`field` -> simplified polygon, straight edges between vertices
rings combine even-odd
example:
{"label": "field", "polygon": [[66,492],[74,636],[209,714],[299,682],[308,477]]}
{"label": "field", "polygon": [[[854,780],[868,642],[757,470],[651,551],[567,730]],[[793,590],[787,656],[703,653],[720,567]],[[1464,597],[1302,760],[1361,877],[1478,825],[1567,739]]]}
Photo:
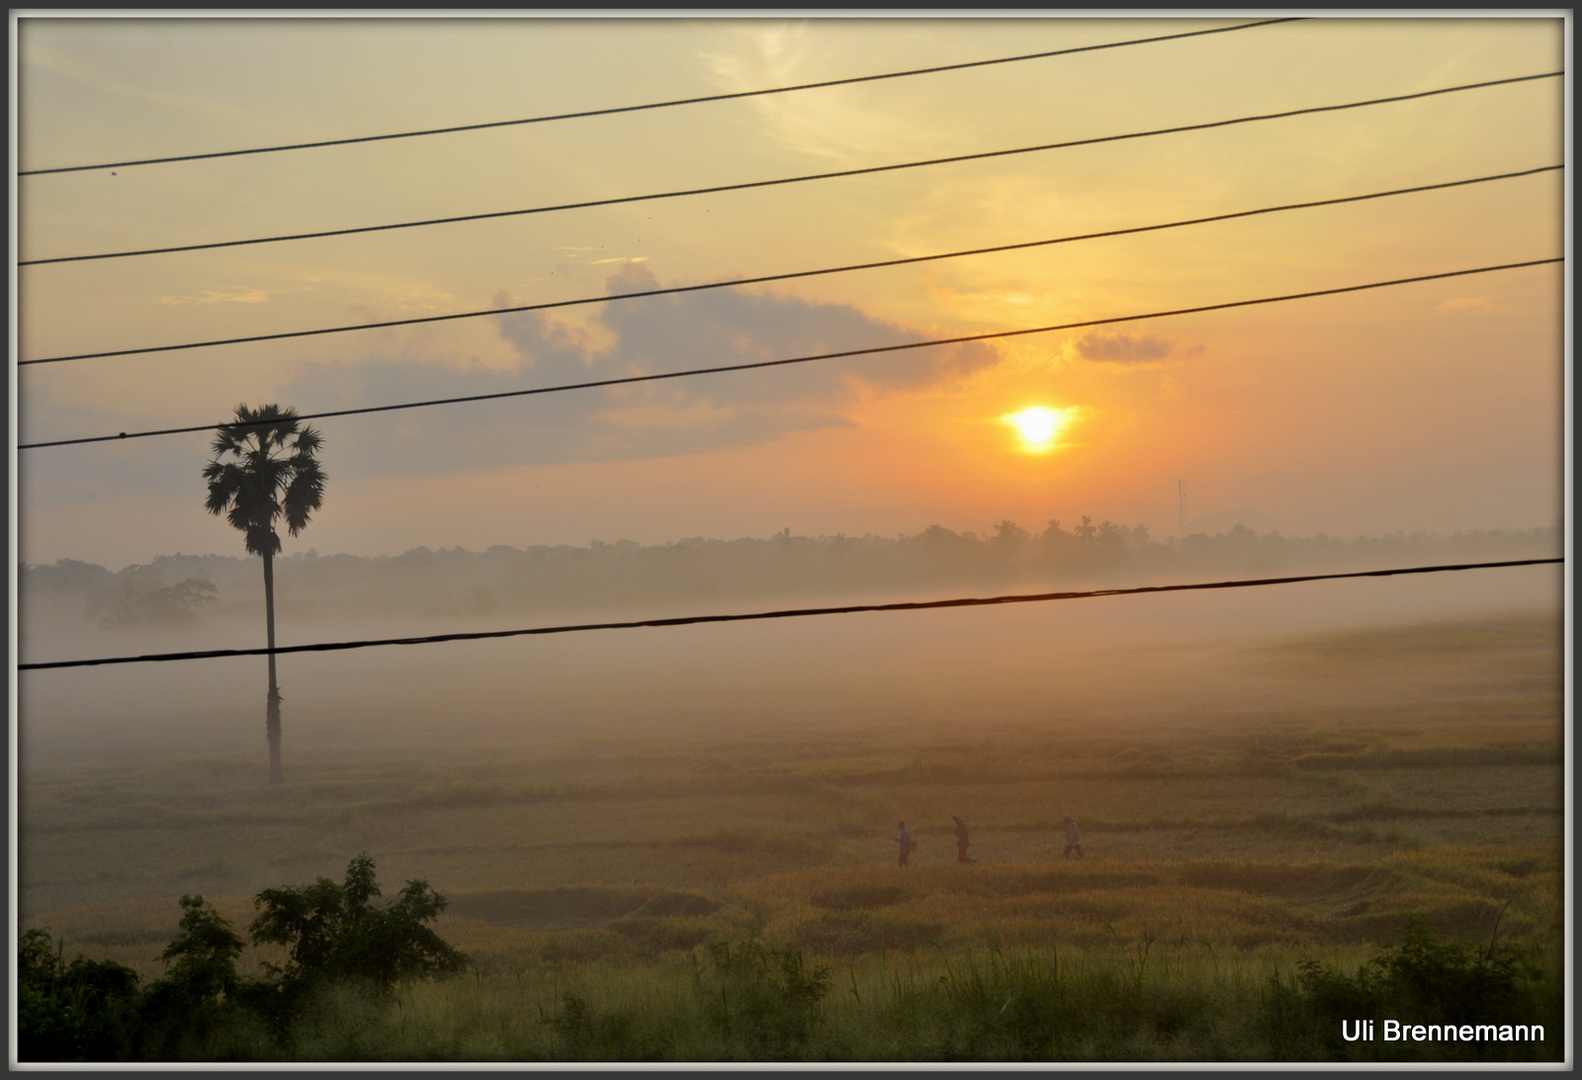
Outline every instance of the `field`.
{"label": "field", "polygon": [[[439,931],[475,960],[468,978],[407,987],[396,1011],[347,997],[325,1008],[345,1022],[300,1035],[293,1056],[501,1059],[633,1057],[988,1058],[1050,1055],[1095,1059],[1256,1058],[1278,1051],[1245,1020],[1304,957],[1350,972],[1415,918],[1441,939],[1516,942],[1551,966],[1563,945],[1564,789],[1560,626],[1553,616],[1512,616],[1337,632],[1138,663],[1139,676],[1166,681],[1186,666],[1238,688],[1219,713],[1166,704],[1126,718],[1089,712],[973,724],[815,723],[712,730],[561,733],[524,746],[434,748],[425,755],[300,751],[283,788],[265,785],[263,753],[201,753],[23,770],[19,898],[23,926],[49,926],[73,953],[117,960],[155,978],[184,893],[201,893],[243,928],[257,889],[339,876],[352,854],[370,852],[386,889],[421,876],[451,900]],[[709,987],[736,970],[718,944],[793,953],[830,983],[790,1037],[744,1039],[706,1022]],[[1087,1000],[1161,1009],[1172,1023],[1092,1022],[1063,1041],[1019,1042],[1008,1027],[1038,985],[1057,997],[1080,985]],[[953,1030],[930,1001],[951,995],[989,1010],[974,1040]],[[905,818],[919,846],[910,868],[895,867],[895,824]],[[957,865],[951,814],[969,823],[976,866]],[[1085,858],[1063,859],[1065,813],[1083,829]],[[1551,1061],[1562,1053],[1557,1019],[1549,1036],[1520,1053]],[[1346,1049],[1302,1046],[1291,1055],[1344,1056]],[[280,954],[249,949],[244,970]],[[214,1054],[270,1056],[237,1044]],[[1064,991],[1038,973],[1064,970]]]}

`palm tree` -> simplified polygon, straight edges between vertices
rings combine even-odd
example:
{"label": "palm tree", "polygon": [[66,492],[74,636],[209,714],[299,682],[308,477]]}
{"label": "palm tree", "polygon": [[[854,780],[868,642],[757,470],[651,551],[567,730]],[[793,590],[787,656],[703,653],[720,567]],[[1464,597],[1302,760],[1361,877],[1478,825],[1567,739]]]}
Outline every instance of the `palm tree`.
{"label": "palm tree", "polygon": [[208,483],[207,510],[215,516],[225,512],[228,522],[244,533],[246,550],[263,558],[267,629],[269,682],[266,713],[266,732],[270,750],[270,783],[283,783],[281,759],[280,699],[276,678],[275,635],[272,559],[282,546],[274,524],[283,515],[292,537],[302,532],[312,512],[320,507],[326,478],[315,456],[323,444],[320,434],[312,428],[300,427],[296,410],[272,404],[253,410],[242,404],[236,408],[236,422],[219,426],[212,445],[213,459],[202,472]]}

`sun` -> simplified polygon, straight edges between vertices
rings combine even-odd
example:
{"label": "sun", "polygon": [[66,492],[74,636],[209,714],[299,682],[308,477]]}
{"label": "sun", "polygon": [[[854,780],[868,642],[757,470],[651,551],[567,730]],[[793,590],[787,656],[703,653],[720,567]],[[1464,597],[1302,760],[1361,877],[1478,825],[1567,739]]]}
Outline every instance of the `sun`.
{"label": "sun", "polygon": [[1014,427],[1020,435],[1026,449],[1035,452],[1047,451],[1053,447],[1054,441],[1068,420],[1066,411],[1035,406],[1003,417],[1004,421]]}

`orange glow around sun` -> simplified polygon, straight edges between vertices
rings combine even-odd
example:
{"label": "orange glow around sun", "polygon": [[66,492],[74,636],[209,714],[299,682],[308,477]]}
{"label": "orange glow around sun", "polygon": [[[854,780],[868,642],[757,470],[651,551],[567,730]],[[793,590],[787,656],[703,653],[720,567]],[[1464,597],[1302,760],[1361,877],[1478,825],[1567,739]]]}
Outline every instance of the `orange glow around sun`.
{"label": "orange glow around sun", "polygon": [[1069,420],[1066,410],[1035,406],[1002,417],[1004,421],[1015,428],[1026,450],[1035,453],[1046,452],[1054,447],[1056,439]]}

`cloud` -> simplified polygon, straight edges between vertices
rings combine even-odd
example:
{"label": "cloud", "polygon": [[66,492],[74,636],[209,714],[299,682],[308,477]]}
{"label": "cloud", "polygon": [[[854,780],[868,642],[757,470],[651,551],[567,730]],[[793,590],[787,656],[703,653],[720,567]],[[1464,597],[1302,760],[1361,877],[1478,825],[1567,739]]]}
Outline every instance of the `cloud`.
{"label": "cloud", "polygon": [[[998,352],[981,342],[769,368],[397,412],[338,423],[333,438],[340,467],[359,474],[416,474],[532,463],[619,460],[696,453],[771,441],[793,432],[850,425],[857,402],[874,395],[906,391],[970,373],[998,361]],[[470,363],[440,365],[411,356],[371,357],[361,363],[311,363],[280,395],[303,411],[472,395],[813,355],[926,340],[926,336],[874,318],[849,305],[817,303],[792,296],[724,290],[634,299],[605,307],[584,326],[559,322],[533,311],[497,315],[499,332],[521,359],[513,369]],[[654,289],[660,284],[649,269],[630,261],[605,284],[610,296]],[[500,292],[495,304],[509,307],[512,297]]]}
{"label": "cloud", "polygon": [[[899,121],[895,113],[878,111],[862,106],[863,96],[844,87],[825,87],[813,93],[775,94],[747,98],[744,104],[759,115],[761,132],[792,151],[846,165],[867,164],[892,156],[915,156],[960,139],[958,134],[941,131],[941,117],[931,115],[929,123]],[[727,26],[716,32],[720,48],[698,54],[722,91],[738,93],[833,78],[849,63],[856,70],[872,58],[833,53],[834,42],[807,23],[766,22]]]}
{"label": "cloud", "polygon": [[[594,347],[591,335],[575,333],[533,312],[500,316],[501,333],[539,374],[584,379],[758,362],[927,340],[925,336],[868,316],[853,306],[811,302],[793,296],[722,289],[639,299],[607,307],[594,320],[615,341],[611,347]],[[970,372],[996,362],[998,354],[986,344],[967,344],[825,361],[671,384],[667,391],[693,398],[776,407],[798,403],[836,410],[851,404],[861,389],[890,392],[914,388]],[[611,296],[661,288],[650,269],[630,262],[605,284]]]}
{"label": "cloud", "polygon": [[1470,311],[1482,314],[1493,314],[1509,312],[1510,308],[1500,302],[1501,298],[1494,296],[1472,296],[1447,299],[1438,305],[1438,311]]}
{"label": "cloud", "polygon": [[1204,347],[1200,344],[1184,351],[1178,350],[1174,342],[1148,333],[1130,334],[1120,331],[1091,331],[1074,340],[1073,347],[1077,355],[1090,361],[1127,364],[1146,363],[1161,360],[1170,355],[1180,356],[1197,355],[1204,352]]}
{"label": "cloud", "polygon": [[270,300],[271,292],[263,289],[248,289],[227,291],[205,290],[197,295],[180,296],[170,295],[159,297],[160,303],[170,305],[227,303],[264,303]]}

